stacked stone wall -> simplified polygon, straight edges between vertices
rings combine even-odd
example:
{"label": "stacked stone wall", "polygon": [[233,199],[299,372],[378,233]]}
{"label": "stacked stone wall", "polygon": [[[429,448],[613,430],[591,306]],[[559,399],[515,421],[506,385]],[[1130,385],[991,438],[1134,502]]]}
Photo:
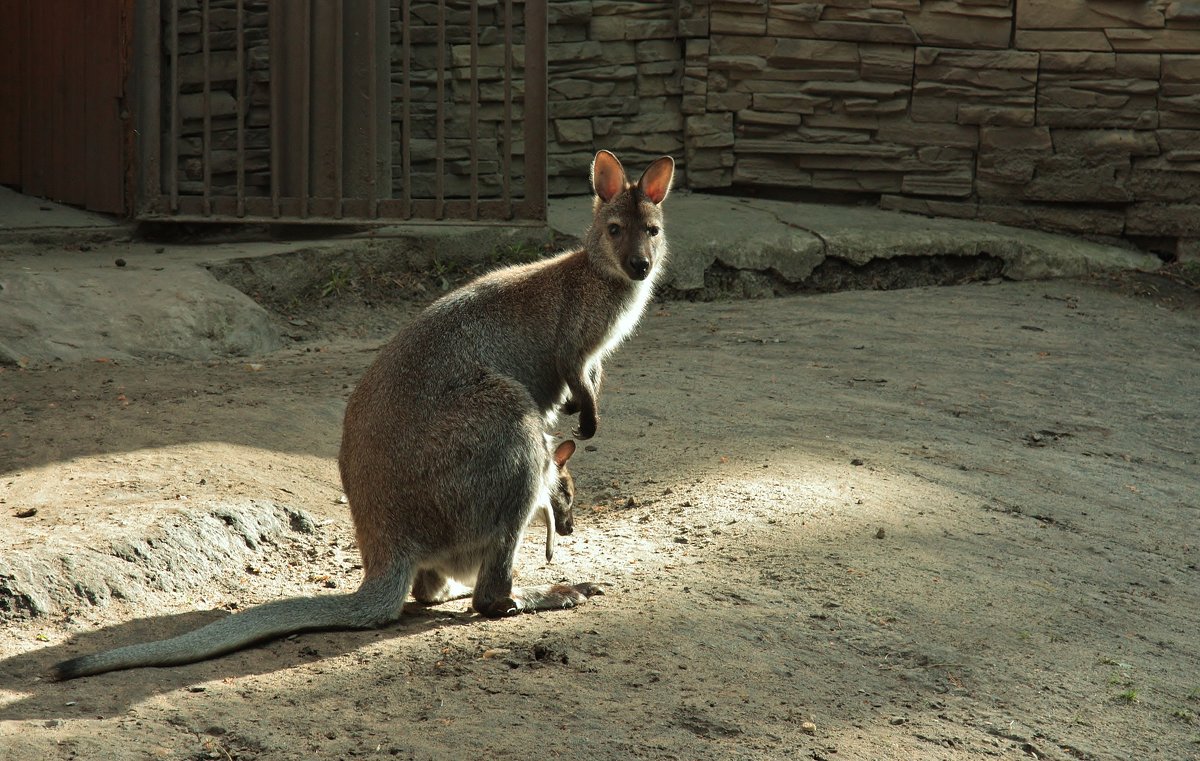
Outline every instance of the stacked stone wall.
{"label": "stacked stone wall", "polygon": [[1200,239],[1200,2],[1193,0],[833,0],[803,3],[774,0],[678,0],[671,2],[551,1],[551,191],[577,191],[590,151],[606,146],[639,162],[664,152],[681,157],[681,183],[696,189],[742,188],[867,194],[886,208],[987,220],[1082,234],[1132,237],[1166,252],[1195,253]]}

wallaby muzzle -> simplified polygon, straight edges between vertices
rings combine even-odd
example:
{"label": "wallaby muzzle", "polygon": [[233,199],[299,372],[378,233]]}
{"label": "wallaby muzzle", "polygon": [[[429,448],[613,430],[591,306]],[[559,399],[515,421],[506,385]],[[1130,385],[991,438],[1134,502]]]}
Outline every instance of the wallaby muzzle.
{"label": "wallaby muzzle", "polygon": [[627,265],[628,273],[632,280],[639,281],[645,280],[649,273],[651,266],[649,258],[642,256],[636,256],[629,259]]}

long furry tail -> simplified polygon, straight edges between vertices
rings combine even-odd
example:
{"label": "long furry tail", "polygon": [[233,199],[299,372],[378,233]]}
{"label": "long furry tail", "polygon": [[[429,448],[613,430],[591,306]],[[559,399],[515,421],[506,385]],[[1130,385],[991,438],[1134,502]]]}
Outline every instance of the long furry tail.
{"label": "long furry tail", "polygon": [[56,680],[67,680],[111,671],[148,666],[173,666],[204,660],[238,650],[255,643],[302,631],[339,628],[362,629],[379,627],[398,618],[412,582],[411,572],[390,574],[366,580],[357,591],[347,594],[285,599],[255,607],[170,639],[127,646],[62,662],[53,667],[51,674]]}

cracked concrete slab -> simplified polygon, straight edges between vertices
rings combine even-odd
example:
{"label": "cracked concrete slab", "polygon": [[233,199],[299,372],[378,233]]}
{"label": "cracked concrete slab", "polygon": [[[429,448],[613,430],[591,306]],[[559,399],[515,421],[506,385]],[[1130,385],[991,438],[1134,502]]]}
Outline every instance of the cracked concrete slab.
{"label": "cracked concrete slab", "polygon": [[[499,249],[548,240],[550,229],[446,225],[385,228],[315,241],[155,244],[108,235],[86,246],[57,240],[44,230],[22,242],[15,238],[0,244],[0,363],[14,363],[169,357],[191,359],[259,355],[279,348],[284,341],[270,315],[247,295],[214,277],[209,266],[231,260],[251,262],[282,278],[323,272],[332,257],[365,257],[364,261],[421,270],[434,264],[493,262]],[[667,200],[667,230],[672,252],[664,284],[678,292],[703,290],[709,270],[723,268],[750,284],[745,293],[768,293],[780,279],[789,287],[807,286],[818,268],[840,267],[829,288],[844,287],[846,272],[908,257],[953,257],[958,268],[972,257],[988,257],[989,273],[1017,280],[1078,276],[1104,270],[1158,268],[1158,258],[1140,252],[1068,237],[980,222],[931,218],[874,209],[695,194],[679,191]],[[562,235],[580,237],[591,220],[591,197],[552,198],[549,207],[549,228]]]}
{"label": "cracked concrete slab", "polygon": [[[776,272],[790,283],[801,284],[828,257],[859,266],[875,260],[908,257],[989,255],[1004,260],[1003,276],[1016,280],[1079,276],[1093,272],[1122,269],[1154,270],[1161,265],[1157,257],[1137,251],[1053,234],[977,221],[925,217],[869,208],[778,201],[676,192],[666,200],[667,228],[672,254],[664,284],[685,291],[704,287],[704,273],[717,262],[736,269]],[[590,197],[555,198],[550,205],[550,224],[557,232],[577,234],[590,220]]]}

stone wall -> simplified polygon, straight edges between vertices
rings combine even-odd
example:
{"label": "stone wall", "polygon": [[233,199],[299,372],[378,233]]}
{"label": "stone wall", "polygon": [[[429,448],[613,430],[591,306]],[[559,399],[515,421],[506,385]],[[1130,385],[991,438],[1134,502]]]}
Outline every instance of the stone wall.
{"label": "stone wall", "polygon": [[[178,0],[178,73],[171,74],[170,55],[174,39],[169,21],[170,5],[163,3],[162,47],[164,56],[162,102],[170,106],[173,75],[179,82],[178,105],[177,176],[179,193],[202,194],[204,186],[203,142],[205,99],[203,84],[205,77],[202,13],[199,0]],[[211,180],[214,195],[232,195],[236,193],[238,117],[237,96],[237,13],[233,0],[211,0],[209,11],[209,43],[208,62],[211,141]],[[246,102],[243,112],[246,183],[247,193],[265,195],[270,193],[270,134],[269,45],[267,37],[267,0],[244,0],[244,59],[243,84]],[[170,146],[163,145],[164,165],[170,158]]]}
{"label": "stone wall", "polygon": [[766,0],[677,0],[673,2],[551,1],[551,191],[578,191],[591,150],[610,147],[636,164],[664,152],[681,157],[681,182],[695,189],[774,189],[865,194],[886,208],[995,221],[1083,234],[1133,237],[1166,252],[1195,253],[1200,239],[1200,2],[1160,0],[832,0],[821,2]]}

